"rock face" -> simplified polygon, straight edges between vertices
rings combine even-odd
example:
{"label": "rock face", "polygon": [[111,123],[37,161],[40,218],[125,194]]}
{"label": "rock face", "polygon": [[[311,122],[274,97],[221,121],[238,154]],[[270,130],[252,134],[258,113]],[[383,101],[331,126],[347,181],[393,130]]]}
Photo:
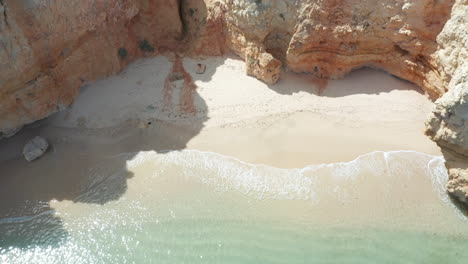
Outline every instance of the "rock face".
{"label": "rock face", "polygon": [[[298,1],[282,1],[278,0],[262,1],[234,0],[227,2],[226,22],[228,46],[246,59],[247,65],[254,63],[261,65],[257,55],[267,51],[280,60],[294,71],[311,73],[320,78],[339,78],[354,69],[365,66],[380,68],[419,85],[434,99],[446,92],[446,84],[442,81],[441,73],[432,56],[438,48],[436,38],[449,18],[454,1],[392,1],[358,0]],[[254,74],[260,78],[261,74]]]}
{"label": "rock face", "polygon": [[10,135],[23,125],[42,118],[69,105],[77,95],[80,87],[89,81],[117,72],[132,59],[155,53],[156,42],[161,49],[175,46],[183,31],[182,23],[179,18],[179,6],[177,0],[132,1],[120,0],[41,1],[25,0],[0,0],[0,137]]}
{"label": "rock face", "polygon": [[[356,68],[367,66],[378,68],[417,84],[434,100],[442,96],[429,120],[427,133],[447,152],[462,156],[459,160],[466,160],[466,100],[463,96],[467,88],[468,0],[401,0],[393,1],[371,0],[137,0],[74,0],[66,1],[0,0],[0,137],[9,136],[26,124],[42,118],[69,105],[86,82],[114,73],[136,58],[170,52],[186,55],[220,55],[227,52],[233,52],[245,60],[247,73],[270,84],[277,82],[283,67],[293,71],[313,74],[318,78],[339,78]],[[452,179],[467,179],[450,168],[463,166],[446,160]]]}
{"label": "rock face", "polygon": [[24,146],[23,151],[23,155],[26,160],[30,162],[42,156],[47,150],[49,145],[47,141],[44,138],[37,136],[30,141]]}
{"label": "rock face", "polygon": [[451,19],[446,24],[443,30],[436,39],[440,47],[436,54],[438,65],[443,71],[445,78],[443,82],[448,83],[449,91],[436,101],[436,105],[433,111],[428,117],[426,124],[426,134],[440,146],[446,160],[446,164],[449,174],[449,181],[447,187],[448,192],[468,206],[468,1],[459,1],[453,8]]}
{"label": "rock face", "polygon": [[441,148],[444,154],[446,161],[446,165],[449,171],[449,182],[447,187],[448,191],[461,201],[468,204],[468,82],[458,84],[437,101],[434,111],[430,114],[426,123],[426,134],[430,136]]}

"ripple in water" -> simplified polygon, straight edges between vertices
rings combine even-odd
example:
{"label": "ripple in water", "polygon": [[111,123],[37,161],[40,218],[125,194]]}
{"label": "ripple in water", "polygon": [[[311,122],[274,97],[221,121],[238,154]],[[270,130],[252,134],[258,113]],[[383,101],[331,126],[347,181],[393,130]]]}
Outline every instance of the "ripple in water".
{"label": "ripple in water", "polygon": [[[122,154],[119,158],[134,156],[123,169],[135,174],[128,182],[128,188],[121,198],[102,204],[50,202],[54,210],[29,216],[0,219],[0,263],[463,263],[468,257],[468,220],[449,200],[444,189],[447,177],[442,158],[409,151],[389,152],[373,152],[346,163],[314,165],[296,169],[283,169],[262,165],[249,164],[230,157],[193,150],[166,153],[142,152],[135,155]],[[118,177],[120,169],[103,166],[89,169],[91,176],[96,176],[96,181],[82,197],[83,201],[96,199],[101,195],[108,195],[114,177]]]}

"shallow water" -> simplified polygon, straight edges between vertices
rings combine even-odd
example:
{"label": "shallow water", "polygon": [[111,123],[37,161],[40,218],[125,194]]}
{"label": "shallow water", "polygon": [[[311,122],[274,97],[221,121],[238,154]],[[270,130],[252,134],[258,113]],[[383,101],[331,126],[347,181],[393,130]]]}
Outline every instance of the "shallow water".
{"label": "shallow water", "polygon": [[131,171],[133,176],[128,182],[128,188],[122,197],[101,205],[66,201],[51,201],[52,210],[36,215],[0,219],[0,263],[464,263],[468,257],[468,222],[466,217],[451,204],[443,188],[447,178],[442,158],[415,152],[375,152],[361,156],[352,162],[310,166],[296,169],[283,169],[262,165],[254,165],[214,153],[185,150],[165,153],[145,152],[113,156],[108,159],[127,159],[126,168],[109,168],[107,163],[89,169],[89,176],[96,179],[83,196],[85,202],[112,193],[111,182],[118,179],[123,171]]}

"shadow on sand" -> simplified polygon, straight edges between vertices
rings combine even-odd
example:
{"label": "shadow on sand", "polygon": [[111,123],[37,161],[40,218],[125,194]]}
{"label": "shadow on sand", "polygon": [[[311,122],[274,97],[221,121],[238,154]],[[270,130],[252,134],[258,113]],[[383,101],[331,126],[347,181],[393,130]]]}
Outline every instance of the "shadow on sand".
{"label": "shadow on sand", "polygon": [[[283,73],[282,77],[278,84],[270,85],[268,87],[277,93],[284,95],[290,95],[301,92],[305,92],[319,96],[335,98],[355,95],[360,94],[377,95],[383,93],[389,93],[398,90],[413,90],[421,94],[424,94],[421,88],[408,81],[399,78],[383,71],[377,70],[373,68],[364,67],[351,71],[345,78],[335,80],[319,79],[310,74]],[[297,79],[293,82],[299,85],[282,85],[282,83],[290,81],[290,79]],[[383,74],[375,74],[376,70]]]}
{"label": "shadow on sand", "polygon": [[[171,81],[183,81],[184,85],[178,94],[173,92],[177,87],[171,84],[162,88],[169,99],[164,101],[165,111],[169,112],[175,122],[160,119],[156,116],[144,120],[145,128],[141,128],[141,120],[131,119],[125,122],[122,126],[102,129],[76,129],[55,127],[49,118],[26,127],[14,137],[0,141],[0,251],[15,248],[59,246],[67,241],[69,236],[62,220],[49,205],[51,200],[61,201],[65,200],[79,203],[102,204],[119,199],[128,189],[127,180],[135,176],[126,169],[126,163],[139,151],[154,151],[164,153],[185,149],[189,141],[200,132],[208,118],[208,110],[204,99],[199,96],[194,81],[200,80],[206,82],[210,80],[218,65],[222,64],[225,59],[217,59],[215,64],[206,69],[204,74],[188,74],[175,58],[172,69],[167,77]],[[47,138],[51,146],[46,155],[31,163],[26,162],[21,155],[21,147],[36,134]],[[113,102],[110,100],[103,103],[102,108],[110,107]],[[176,122],[179,118],[183,123]]]}

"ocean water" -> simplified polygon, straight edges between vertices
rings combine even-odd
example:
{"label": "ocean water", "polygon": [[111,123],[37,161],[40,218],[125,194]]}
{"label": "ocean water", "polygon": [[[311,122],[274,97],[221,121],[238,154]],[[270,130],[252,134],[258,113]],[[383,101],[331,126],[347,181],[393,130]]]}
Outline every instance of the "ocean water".
{"label": "ocean water", "polygon": [[108,158],[127,160],[125,168],[109,168],[108,163],[89,169],[89,176],[97,179],[83,194],[83,201],[97,200],[113,191],[109,184],[126,174],[131,173],[127,188],[122,196],[102,204],[65,201],[50,201],[51,210],[32,215],[0,219],[0,263],[466,263],[468,256],[468,218],[451,203],[444,190],[447,175],[443,166],[443,158],[410,151],[373,152],[346,163],[315,165],[294,169],[284,169],[246,163],[231,157],[193,150],[184,150],[164,153],[148,152],[126,153]]}

